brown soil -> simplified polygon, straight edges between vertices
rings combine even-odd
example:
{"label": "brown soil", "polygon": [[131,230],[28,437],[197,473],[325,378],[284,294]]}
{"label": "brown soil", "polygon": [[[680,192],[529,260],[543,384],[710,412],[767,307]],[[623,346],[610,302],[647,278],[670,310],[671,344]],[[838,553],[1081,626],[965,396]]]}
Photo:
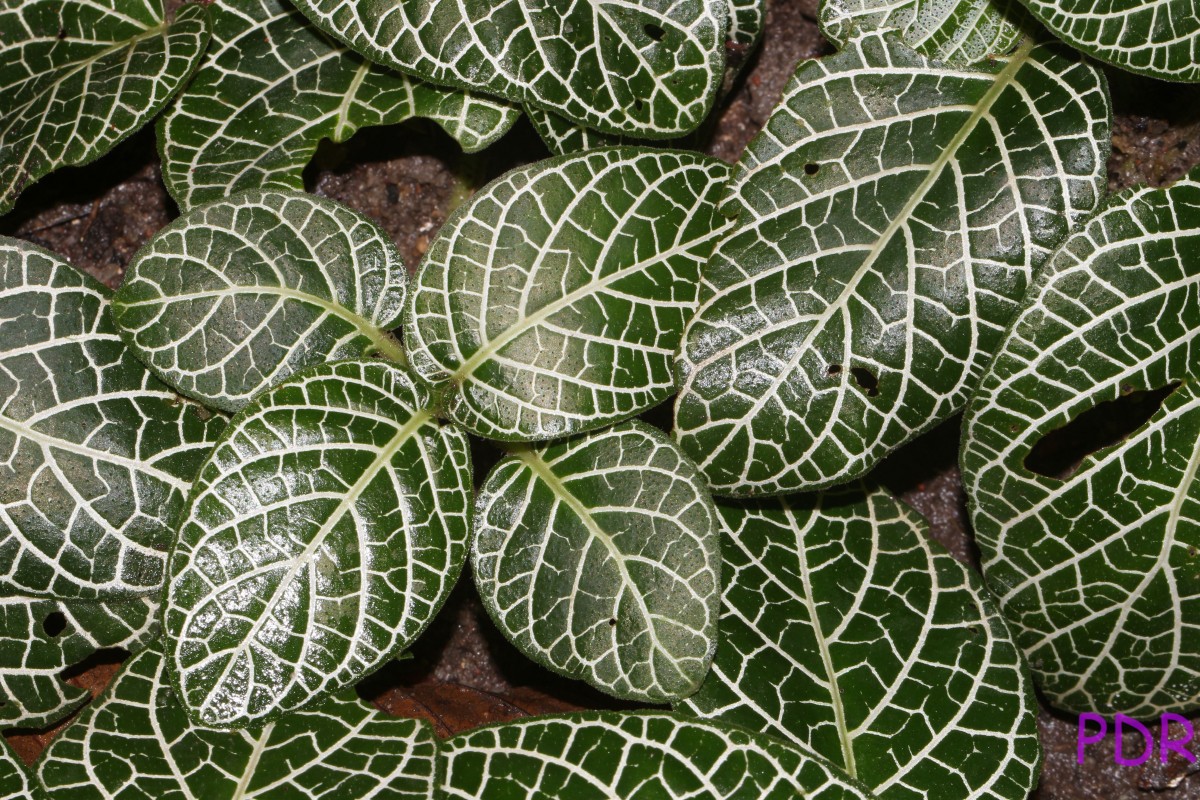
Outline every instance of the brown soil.
{"label": "brown soil", "polygon": [[[414,645],[411,659],[394,663],[362,684],[361,693],[387,711],[429,718],[444,736],[480,724],[532,714],[583,708],[621,707],[618,702],[540,669],[519,655],[494,629],[465,576],[429,632]],[[393,128],[362,132],[346,145],[323,147],[308,174],[309,189],[353,206],[377,220],[397,243],[407,263],[415,266],[449,211],[473,187],[545,152],[524,121],[487,153],[467,158],[433,125],[416,122]],[[114,287],[135,250],[178,213],[161,184],[152,130],[144,130],[93,166],[59,171],[27,191],[12,214],[0,220],[0,231],[47,247]],[[1109,175],[1113,190],[1142,183],[1158,185],[1174,181],[1200,161],[1200,86],[1170,85],[1109,71],[1116,112]],[[706,150],[732,162],[768,117],[797,61],[830,52],[814,23],[816,0],[776,0],[770,10],[763,44],[725,102]],[[1143,768],[1117,766],[1109,753],[1092,747],[1084,764],[1077,764],[1075,720],[1043,710],[1040,721],[1046,753],[1042,784],[1031,800],[1114,800],[1123,798],[1200,799],[1200,768],[1173,762],[1164,767],[1154,758]],[[959,427],[954,419],[893,456],[879,473],[889,486],[930,520],[934,536],[964,563],[977,564],[956,459]],[[70,680],[99,692],[114,672],[116,661],[108,655]],[[54,731],[8,735],[23,757],[32,761]],[[488,444],[477,444],[475,456],[480,478],[495,456]]]}

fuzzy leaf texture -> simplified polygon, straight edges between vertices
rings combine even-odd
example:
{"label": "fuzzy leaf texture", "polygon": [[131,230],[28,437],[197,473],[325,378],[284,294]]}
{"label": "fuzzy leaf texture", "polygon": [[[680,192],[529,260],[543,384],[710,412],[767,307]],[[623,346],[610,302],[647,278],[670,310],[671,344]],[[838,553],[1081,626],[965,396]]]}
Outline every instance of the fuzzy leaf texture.
{"label": "fuzzy leaf texture", "polygon": [[728,24],[727,5],[717,0],[656,0],[652,2],[572,1],[549,5],[530,0],[504,0],[494,3],[465,3],[437,0],[397,3],[392,0],[297,0],[296,5],[320,28],[372,60],[437,84],[487,92],[524,105],[535,105],[592,129],[650,139],[668,139],[693,130],[707,116],[724,69],[724,41]]}
{"label": "fuzzy leaf texture", "polygon": [[25,187],[61,166],[86,164],[100,157],[156,115],[192,73],[209,41],[206,9],[198,4],[183,5],[170,25],[165,20],[162,0],[4,0],[0,5],[0,215],[10,210]]}
{"label": "fuzzy leaf texture", "polygon": [[670,363],[697,300],[700,268],[728,224],[715,206],[729,169],[722,161],[692,153],[634,148],[610,148],[575,156],[552,158],[511,172],[484,188],[447,221],[428,250],[416,281],[405,322],[405,339],[414,371],[442,392],[443,413],[482,437],[512,441],[539,441],[606,426],[657,405],[675,392]]}
{"label": "fuzzy leaf texture", "polygon": [[1070,45],[1100,60],[1121,68],[1154,78],[1173,81],[1200,82],[1200,2],[1196,0],[1112,0],[1099,4],[1091,0],[1022,0],[1034,17]]}
{"label": "fuzzy leaf texture", "polygon": [[176,516],[183,509],[191,480],[223,427],[225,421],[183,401],[148,372],[121,340],[109,312],[109,291],[50,252],[21,241],[0,237],[0,561],[5,566],[0,583],[7,593],[79,598],[117,597],[156,592],[161,586]]}
{"label": "fuzzy leaf texture", "polygon": [[721,572],[719,521],[702,478],[668,437],[644,423],[632,422],[541,448],[521,447],[494,468],[477,498],[472,567],[478,591],[497,626],[525,655],[557,672],[582,680],[617,697],[659,704],[694,692],[707,673],[715,646]]}
{"label": "fuzzy leaf texture", "polygon": [[142,360],[177,390],[214,408],[236,412],[260,392],[304,367],[332,360],[380,354],[402,361],[404,352],[386,330],[400,324],[408,272],[387,234],[368,218],[331,200],[291,191],[250,191],[194,209],[158,232],[136,255],[114,300],[114,315],[124,337]]}
{"label": "fuzzy leaf texture", "polygon": [[323,138],[342,143],[363,127],[394,124],[419,116],[434,121],[471,153],[496,142],[517,120],[520,111],[502,102],[463,91],[436,87],[368,62],[354,52],[332,43],[295,9],[279,0],[232,0],[212,7],[213,43],[198,72],[158,126],[164,182],[182,208],[226,197],[231,192],[263,188],[304,190],[302,173]]}
{"label": "fuzzy leaf texture", "polygon": [[976,69],[951,68],[924,59],[889,33],[862,35],[834,56],[802,63],[763,132],[750,144],[737,167],[725,207],[738,221],[704,268],[708,294],[689,326],[676,367],[681,388],[676,407],[676,437],[719,495],[778,494],[845,483],[869,471],[885,455],[963,408],[1033,273],[1075,222],[1097,205],[1103,195],[1109,142],[1109,105],[1103,77],[1096,69],[1057,46],[1026,44]]}
{"label": "fuzzy leaf texture", "polygon": [[170,666],[182,700],[197,723],[214,728],[260,724],[317,701],[373,671],[412,642],[444,602],[466,559],[472,481],[466,435],[454,426],[439,426],[427,411],[428,398],[400,367],[380,362],[345,361],[309,369],[263,394],[237,416],[199,475],[189,511],[172,554],[164,617]]}
{"label": "fuzzy leaf texture", "polygon": [[1200,707],[1200,413],[1200,353],[1195,344],[1200,325],[1200,170],[1170,188],[1125,191],[1062,245],[1023,307],[965,416],[962,466],[986,579],[1013,625],[1044,693],[1056,705],[1074,711],[1122,712],[1140,719]]}
{"label": "fuzzy leaf texture", "polygon": [[995,798],[1025,800],[1036,784],[1040,754],[1032,688],[1020,655],[1001,617],[975,574],[930,540],[920,516],[883,492],[852,489],[718,507],[725,526],[726,585],[714,668],[698,693],[682,702],[687,711],[786,739],[829,760],[884,800]]}
{"label": "fuzzy leaf texture", "polygon": [[37,783],[55,800],[268,800],[272,798],[309,798],[317,800],[431,800],[437,775],[437,743],[428,724],[417,720],[390,718],[364,704],[351,689],[340,693],[316,709],[296,713],[251,731],[215,731],[193,726],[170,686],[161,651],[152,648],[128,661],[101,699],[84,710],[76,721],[55,738],[36,766]]}
{"label": "fuzzy leaf texture", "polygon": [[640,800],[725,800],[733,798],[751,800],[870,800],[870,795],[837,768],[780,741],[731,726],[660,712],[619,713],[586,712],[555,717],[534,718],[469,731],[443,743],[447,770],[442,794],[449,800],[475,800],[483,797],[510,800],[542,800],[546,798],[570,798],[574,800],[610,800],[636,797]]}
{"label": "fuzzy leaf texture", "polygon": [[1017,0],[960,0],[948,2],[941,0],[822,0],[818,13],[821,32],[838,47],[842,46],[858,33],[894,29],[899,31],[904,42],[913,49],[934,60],[957,66],[976,64],[990,57],[1010,52],[1018,42],[1024,30],[1031,29],[1026,12]]}
{"label": "fuzzy leaf texture", "polygon": [[35,598],[7,596],[0,599],[0,726],[9,727],[42,728],[57,722],[91,698],[88,691],[69,684],[62,679],[64,672],[100,650],[118,648],[136,652],[159,636],[158,602],[147,598],[99,603],[92,601],[59,601]]}

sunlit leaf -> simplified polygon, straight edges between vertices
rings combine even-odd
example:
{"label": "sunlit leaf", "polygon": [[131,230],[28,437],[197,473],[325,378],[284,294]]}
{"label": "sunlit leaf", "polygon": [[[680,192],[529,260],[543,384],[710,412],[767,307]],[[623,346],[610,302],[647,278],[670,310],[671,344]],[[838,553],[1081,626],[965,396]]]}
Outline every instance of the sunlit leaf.
{"label": "sunlit leaf", "polygon": [[519,441],[542,440],[609,425],[664,401],[674,392],[671,364],[685,325],[696,305],[700,269],[728,224],[715,205],[730,168],[722,162],[699,154],[638,148],[614,148],[542,161],[513,171],[480,191],[444,225],[428,251],[414,287],[404,334],[414,370],[443,394],[443,413],[483,437]]}
{"label": "sunlit leaf", "polygon": [[1035,270],[1067,231],[1103,197],[1109,141],[1109,106],[1103,77],[1096,69],[1056,46],[1025,45],[974,69],[951,68],[922,58],[889,33],[861,36],[832,57],[802,63],[764,130],[749,146],[734,175],[726,209],[738,216],[735,228],[717,247],[703,274],[712,290],[688,328],[677,366],[681,388],[676,410],[677,439],[720,494],[776,494],[842,484],[866,472],[886,454],[962,409]]}
{"label": "sunlit leaf", "polygon": [[427,410],[429,399],[402,368],[382,362],[345,361],[306,370],[261,395],[235,418],[198,476],[190,508],[171,559],[164,620],[169,660],[182,700],[197,723],[216,728],[258,724],[317,701],[369,673],[410,645],[444,601],[465,562],[472,480],[466,436],[454,426],[438,424]]}

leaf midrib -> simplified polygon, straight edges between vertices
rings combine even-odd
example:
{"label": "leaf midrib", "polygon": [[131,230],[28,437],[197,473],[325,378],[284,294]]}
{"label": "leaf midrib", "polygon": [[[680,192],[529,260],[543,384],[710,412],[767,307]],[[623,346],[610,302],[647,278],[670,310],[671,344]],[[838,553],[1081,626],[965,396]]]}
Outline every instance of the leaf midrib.
{"label": "leaf midrib", "polygon": [[[665,655],[678,674],[686,680],[686,676],[678,667],[673,656],[662,644],[658,636],[653,617],[637,584],[629,574],[623,554],[610,536],[599,524],[590,512],[534,448],[526,446],[512,448],[514,455],[531,469],[537,477],[545,483],[554,495],[576,515],[595,539],[605,548],[616,565],[621,578],[623,589],[633,597],[643,617],[654,650]],[[655,677],[655,683],[661,687],[662,683],[657,676],[657,667],[650,665]]]}
{"label": "leaf midrib", "polygon": [[863,278],[876,262],[903,225],[908,224],[914,211],[925,199],[959,149],[1028,60],[1035,44],[1032,38],[1026,38],[1005,67],[996,75],[992,85],[975,106],[974,110],[931,165],[925,177],[908,198],[905,204],[876,239],[855,272],[845,284],[840,293],[810,325],[807,334],[794,348],[794,353],[783,367],[773,376],[767,389],[761,391],[752,408],[732,424],[723,439],[710,449],[708,454],[699,465],[703,469],[710,467],[737,434],[757,418],[768,402],[777,395],[780,386],[808,353],[814,342],[834,316],[845,307],[847,301],[858,289]]}
{"label": "leaf midrib", "polygon": [[281,286],[235,286],[230,289],[193,292],[184,294],[164,295],[145,300],[120,303],[127,308],[136,308],[144,306],[169,306],[175,303],[193,300],[235,297],[239,295],[273,295],[315,305],[327,313],[348,323],[371,341],[378,351],[396,363],[406,364],[406,357],[402,347],[396,339],[369,320],[338,303],[303,291]]}
{"label": "leaf midrib", "polygon": [[208,700],[212,700],[217,690],[228,680],[230,672],[238,662],[240,655],[246,651],[256,639],[267,619],[272,617],[275,609],[298,574],[308,564],[337,524],[357,501],[366,489],[387,466],[395,455],[419,429],[432,419],[432,413],[426,410],[414,411],[408,421],[401,426],[349,490],[339,504],[330,514],[309,543],[299,554],[289,559],[291,563],[286,573],[277,584],[268,602],[249,630],[241,639],[237,646],[225,652],[227,663],[221,674],[212,682]]}

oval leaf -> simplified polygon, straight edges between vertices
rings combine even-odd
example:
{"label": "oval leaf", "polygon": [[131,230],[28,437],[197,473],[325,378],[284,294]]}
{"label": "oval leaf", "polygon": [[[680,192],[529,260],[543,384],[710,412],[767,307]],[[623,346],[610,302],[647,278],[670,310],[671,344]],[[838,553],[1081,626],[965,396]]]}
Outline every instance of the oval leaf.
{"label": "oval leaf", "polygon": [[234,799],[305,798],[320,800],[431,798],[437,775],[437,743],[430,726],[422,721],[387,717],[360,701],[350,689],[313,710],[299,712],[253,731],[214,731],[193,726],[168,683],[162,653],[149,650],[128,661],[100,701],[84,710],[76,721],[55,738],[34,769],[41,788],[56,800],[89,800],[121,797]]}
{"label": "oval leaf", "polygon": [[870,795],[830,764],[769,737],[751,734],[741,729],[660,712],[628,714],[587,712],[553,717],[535,718],[468,731],[443,743],[447,771],[443,791],[447,798],[502,797],[511,800],[557,797],[575,800],[608,800],[627,797],[665,798],[686,797],[690,800],[725,800],[733,797],[760,800],[869,800]]}
{"label": "oval leaf", "polygon": [[962,408],[1035,269],[1081,214],[1095,207],[1102,195],[1109,144],[1109,109],[1103,77],[1096,69],[1051,47],[1025,44],[1014,53],[971,71],[937,65],[885,34],[857,38],[837,55],[801,64],[766,128],[750,145],[739,164],[727,203],[738,223],[705,267],[705,281],[715,289],[690,324],[678,363],[681,392],[676,409],[677,438],[719,494],[776,494],[843,483],[865,473],[886,454]]}
{"label": "oval leaf", "polygon": [[958,66],[967,66],[1011,51],[1021,37],[1022,29],[1031,27],[1023,8],[1017,0],[957,0],[953,2],[931,2],[927,0],[906,0],[898,3],[891,0],[822,0],[818,18],[822,33],[833,43],[841,47],[858,33],[894,29],[899,31],[906,44],[931,59]]}
{"label": "oval leaf", "polygon": [[181,7],[171,25],[165,22],[162,0],[131,3],[124,0],[19,0],[0,7],[0,215],[11,209],[23,188],[61,166],[84,164],[99,158],[155,116],[189,77],[207,45],[209,34],[205,9],[196,3]]}
{"label": "oval leaf", "polygon": [[140,364],[119,337],[109,310],[109,291],[47,250],[0,236],[0,561],[5,564],[0,584],[11,593],[80,598],[114,597],[155,592],[161,586],[176,515],[182,511],[191,480],[225,422],[183,402]]}
{"label": "oval leaf", "polygon": [[721,569],[719,522],[702,479],[671,440],[646,424],[635,422],[540,449],[522,447],[495,467],[477,498],[472,566],[479,593],[497,626],[529,657],[555,671],[580,679],[616,697],[659,703],[693,693],[707,673],[715,645]]}
{"label": "oval leaf", "polygon": [[134,258],[114,299],[114,315],[122,334],[143,361],[172,386],[212,407],[233,411],[241,408],[257,393],[310,364],[379,353],[403,362],[404,352],[386,331],[398,324],[405,298],[406,270],[389,237],[371,220],[334,201],[297,192],[251,191],[195,209],[160,231]]}
{"label": "oval leaf", "polygon": [[[966,416],[962,465],[987,580],[1015,627],[1043,691],[1054,704],[1076,711],[1122,712],[1140,718],[1200,707],[1200,398],[1200,355],[1194,346],[1200,319],[1200,177],[1200,170],[1166,190],[1145,189],[1123,194],[1062,245],[1014,323]],[[1075,439],[1096,452],[1074,455]],[[1113,439],[1107,427],[1129,431]]]}
{"label": "oval leaf", "polygon": [[65,602],[23,597],[0,597],[0,725],[7,727],[42,728],[57,722],[92,697],[88,691],[64,682],[64,672],[100,650],[118,647],[135,653],[159,636],[158,602],[143,598],[119,602],[99,603],[92,601]]}
{"label": "oval leaf", "polygon": [[717,197],[729,168],[718,160],[691,153],[615,147],[581,155],[550,159],[514,171],[480,191],[444,225],[425,257],[404,325],[413,369],[444,392],[444,413],[481,436],[512,441],[543,440],[601,427],[643,411],[673,394],[671,360],[697,299],[699,270],[727,223],[716,210]]}
{"label": "oval leaf", "polygon": [[977,576],[928,539],[917,514],[882,492],[847,491],[718,507],[728,535],[724,542],[728,572],[718,649],[710,675],[698,693],[683,702],[688,711],[787,739],[820,754],[887,800],[994,798],[1025,800],[1036,783],[1040,756],[1034,699],[1021,656]]}
{"label": "oval leaf", "polygon": [[724,69],[724,42],[728,20],[726,4],[712,0],[671,0],[661,3],[566,2],[550,6],[530,0],[472,4],[446,0],[401,5],[389,0],[297,0],[295,4],[319,27],[372,60],[437,83],[491,93],[522,104],[537,105],[593,129],[649,139],[667,139],[695,129],[708,114]]}
{"label": "oval leaf", "polygon": [[471,478],[467,437],[453,426],[440,427],[425,410],[428,399],[401,368],[380,362],[342,362],[313,368],[268,391],[238,415],[200,473],[189,512],[172,555],[164,620],[172,669],[184,703],[199,724],[213,727],[240,726],[270,719],[314,701],[376,669],[415,639],[444,601],[465,560]]}
{"label": "oval leaf", "polygon": [[1069,44],[1101,60],[1126,70],[1165,80],[1200,82],[1200,9],[1195,0],[1111,0],[1102,4],[1087,0],[1022,0],[1036,18]]}
{"label": "oval leaf", "polygon": [[185,208],[227,196],[232,191],[266,188],[304,190],[302,174],[323,138],[343,143],[362,127],[392,124],[416,117],[432,119],[472,153],[498,140],[520,116],[514,106],[466,92],[438,88],[367,62],[353,52],[333,44],[294,9],[279,0],[240,0],[212,8],[214,45],[194,78],[159,126],[164,180],[176,201]]}

